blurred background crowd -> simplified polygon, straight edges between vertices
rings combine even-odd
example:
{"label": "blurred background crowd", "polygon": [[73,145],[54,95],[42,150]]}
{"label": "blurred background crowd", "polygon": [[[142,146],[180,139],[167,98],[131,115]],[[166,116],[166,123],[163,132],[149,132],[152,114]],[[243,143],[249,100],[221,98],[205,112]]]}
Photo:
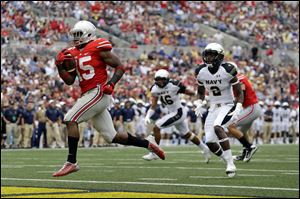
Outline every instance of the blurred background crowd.
{"label": "blurred background crowd", "polygon": [[[68,34],[73,22],[84,19],[92,21],[100,32],[99,36],[106,37],[113,43],[114,50],[121,58],[127,71],[115,89],[111,112],[116,128],[120,131],[125,130],[142,137],[150,133],[149,127],[144,125],[143,118],[149,105],[150,88],[154,81],[154,74],[157,69],[164,68],[170,71],[171,77],[178,80],[191,89],[196,89],[194,74],[197,65],[202,63],[201,52],[207,43],[216,42],[224,45],[226,53],[225,60],[235,62],[239,67],[239,72],[245,74],[251,81],[261,103],[265,110],[278,108],[288,108],[292,111],[289,117],[291,140],[283,140],[282,136],[265,139],[263,127],[270,121],[263,116],[253,125],[252,136],[257,143],[297,143],[299,130],[299,61],[293,62],[286,56],[290,53],[299,53],[299,2],[288,3],[280,1],[211,2],[169,1],[140,1],[136,2],[116,1],[99,2],[93,1],[82,2],[76,1],[69,2],[31,1],[1,1],[1,133],[1,145],[7,148],[66,147],[66,130],[62,120],[64,115],[74,103],[81,93],[77,82],[72,86],[65,85],[59,77],[54,63],[56,53],[68,44]],[[101,146],[106,145],[102,137],[87,123],[82,123],[80,146]],[[184,105],[190,110],[189,117],[190,127],[202,137],[202,130],[201,118],[196,118],[193,111],[195,98],[182,96]],[[167,128],[165,137],[169,144],[182,144],[187,142],[178,137],[176,130]],[[234,37],[239,42],[226,43],[228,37]],[[165,113],[162,106],[153,120]],[[274,65],[273,61],[280,56],[280,61]],[[214,30],[212,35],[207,33],[208,28]],[[283,102],[287,102],[289,107],[282,107]],[[113,69],[109,68],[109,73],[113,74]],[[283,53],[276,54],[276,49]],[[280,116],[282,121],[285,116]],[[279,133],[272,130],[273,134]],[[247,48],[243,43],[247,43]]]}

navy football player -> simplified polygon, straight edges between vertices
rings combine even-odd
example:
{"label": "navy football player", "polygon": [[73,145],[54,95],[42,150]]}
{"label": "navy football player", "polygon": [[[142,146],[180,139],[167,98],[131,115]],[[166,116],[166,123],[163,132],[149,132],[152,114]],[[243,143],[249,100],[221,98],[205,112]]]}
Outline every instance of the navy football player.
{"label": "navy football player", "polygon": [[[169,72],[163,69],[159,69],[155,74],[155,84],[151,88],[151,106],[148,111],[146,115],[145,122],[150,123],[151,122],[150,118],[154,113],[157,106],[159,100],[168,109],[168,113],[161,118],[156,121],[153,130],[155,138],[156,143],[160,145],[161,135],[160,130],[166,128],[173,126],[179,131],[183,138],[188,139],[196,145],[203,150],[204,157],[207,164],[211,156],[208,148],[194,133],[189,130],[187,120],[187,110],[183,108],[179,95],[180,93],[192,96],[196,93],[186,88],[181,82],[169,79]],[[151,160],[158,159],[157,155],[151,152],[147,155],[143,156],[143,159],[147,160]],[[155,139],[150,134],[149,139]]]}
{"label": "navy football player", "polygon": [[[212,152],[223,159],[227,163],[226,172],[229,178],[235,176],[236,168],[233,162],[232,154],[228,137],[224,130],[230,124],[237,122],[239,113],[242,109],[243,95],[241,87],[238,80],[236,68],[231,63],[223,62],[224,56],[224,49],[220,44],[214,43],[210,43],[205,48],[202,54],[204,63],[197,68],[195,73],[198,84],[198,95],[201,101],[205,99],[205,90],[208,90],[210,100],[210,104],[209,112],[207,116],[205,124],[206,142],[207,145]],[[200,116],[200,111],[203,103],[199,103],[196,109],[196,114]],[[233,93],[232,94],[232,88],[236,94],[236,98],[235,103]]]}

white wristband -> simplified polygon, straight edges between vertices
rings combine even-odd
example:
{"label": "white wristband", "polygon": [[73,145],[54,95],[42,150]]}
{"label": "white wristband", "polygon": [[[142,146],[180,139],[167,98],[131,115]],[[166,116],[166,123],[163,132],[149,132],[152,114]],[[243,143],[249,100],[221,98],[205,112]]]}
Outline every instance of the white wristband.
{"label": "white wristband", "polygon": [[236,110],[241,110],[242,109],[242,105],[239,101],[236,105]]}

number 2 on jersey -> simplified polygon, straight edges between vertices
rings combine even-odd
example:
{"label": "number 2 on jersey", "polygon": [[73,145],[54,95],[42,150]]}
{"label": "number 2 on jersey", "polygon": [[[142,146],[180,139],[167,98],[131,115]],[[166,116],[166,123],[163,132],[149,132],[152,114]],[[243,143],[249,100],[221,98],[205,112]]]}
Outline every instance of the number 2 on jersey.
{"label": "number 2 on jersey", "polygon": [[77,72],[79,79],[79,81],[92,79],[94,77],[95,73],[93,66],[86,64],[84,63],[90,61],[91,61],[91,56],[87,56],[79,58],[79,68],[84,71],[87,71],[84,73],[80,74],[78,70],[75,71]]}
{"label": "number 2 on jersey", "polygon": [[211,89],[214,96],[221,96],[221,92],[219,88],[217,86],[213,86],[209,88]]}

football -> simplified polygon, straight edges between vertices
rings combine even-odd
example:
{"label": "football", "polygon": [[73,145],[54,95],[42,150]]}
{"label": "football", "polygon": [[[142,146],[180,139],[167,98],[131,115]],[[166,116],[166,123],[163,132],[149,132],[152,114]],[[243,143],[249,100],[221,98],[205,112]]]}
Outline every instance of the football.
{"label": "football", "polygon": [[70,54],[65,55],[65,58],[63,62],[63,65],[67,72],[71,72],[75,71],[76,67],[76,61],[74,57],[69,53]]}

